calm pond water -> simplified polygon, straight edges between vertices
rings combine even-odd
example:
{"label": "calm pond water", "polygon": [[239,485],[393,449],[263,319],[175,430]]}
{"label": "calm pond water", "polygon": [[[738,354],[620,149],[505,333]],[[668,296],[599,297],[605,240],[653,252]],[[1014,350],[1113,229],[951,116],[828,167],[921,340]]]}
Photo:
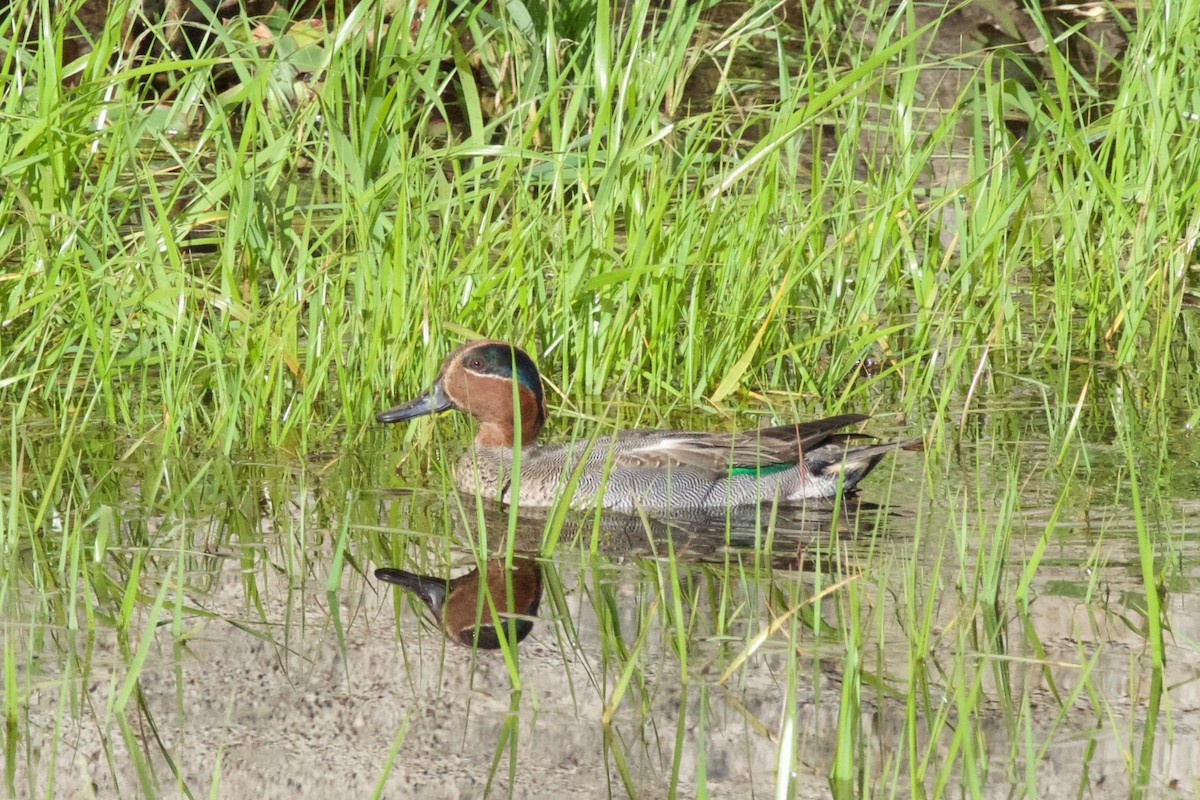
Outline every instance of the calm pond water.
{"label": "calm pond water", "polygon": [[[151,444],[98,429],[83,443],[66,479],[90,486],[90,508],[53,508],[28,574],[6,576],[5,635],[10,790],[21,796],[202,795],[456,797],[637,796],[696,796],[698,770],[712,797],[774,796],[778,762],[793,763],[793,797],[825,797],[840,740],[851,749],[863,794],[912,796],[918,787],[1007,798],[1025,786],[1041,796],[1126,797],[1141,759],[1149,757],[1150,795],[1194,795],[1199,751],[1197,446],[1190,431],[1162,447],[1139,442],[1148,463],[1169,456],[1173,469],[1147,471],[1140,486],[1141,519],[1152,532],[1168,629],[1161,709],[1155,711],[1142,575],[1124,454],[1116,444],[1051,446],[1033,408],[992,408],[960,447],[890,457],[845,506],[720,522],[685,519],[673,529],[649,520],[569,516],[553,553],[539,560],[543,589],[536,622],[511,671],[502,653],[448,643],[418,600],[374,578],[375,567],[391,566],[444,578],[470,571],[479,552],[503,553],[510,517],[448,491],[444,471],[467,428],[441,419],[414,432],[383,429],[352,450],[299,459],[280,452],[162,461]],[[519,519],[514,550],[537,554],[547,519]],[[65,585],[36,565],[77,560],[87,581]],[[32,458],[55,455],[52,438],[32,433],[21,444]],[[872,424],[878,434],[920,432],[912,420],[899,431]],[[1148,716],[1153,744],[1142,755]]]}

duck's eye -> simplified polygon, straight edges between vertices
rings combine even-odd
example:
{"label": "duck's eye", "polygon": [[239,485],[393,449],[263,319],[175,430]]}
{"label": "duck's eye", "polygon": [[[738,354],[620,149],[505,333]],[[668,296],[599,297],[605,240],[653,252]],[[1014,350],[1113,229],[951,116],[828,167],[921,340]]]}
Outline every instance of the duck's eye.
{"label": "duck's eye", "polygon": [[483,368],[483,363],[481,359],[477,358],[474,358],[470,360],[468,367],[474,370],[479,370]]}

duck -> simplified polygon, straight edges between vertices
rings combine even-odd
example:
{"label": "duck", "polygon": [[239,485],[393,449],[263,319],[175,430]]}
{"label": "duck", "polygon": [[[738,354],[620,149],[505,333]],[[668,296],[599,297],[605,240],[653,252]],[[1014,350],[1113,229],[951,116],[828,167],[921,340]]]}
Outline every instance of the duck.
{"label": "duck", "polygon": [[797,503],[852,492],[884,456],[897,450],[922,450],[922,439],[862,444],[867,435],[845,430],[869,420],[868,415],[848,413],[816,420],[734,432],[703,432],[636,428],[561,444],[542,444],[537,440],[548,418],[541,376],[532,358],[518,346],[501,340],[485,339],[466,342],[446,356],[431,387],[414,399],[376,414],[378,423],[395,423],[455,409],[478,420],[477,434],[452,471],[456,488],[461,492],[520,507],[549,508],[565,496],[571,508],[669,515],[671,511],[711,511],[764,503]]}
{"label": "duck", "polygon": [[419,598],[438,621],[444,636],[457,643],[480,649],[500,649],[502,638],[512,643],[521,642],[532,631],[542,592],[542,572],[540,564],[534,559],[515,555],[508,570],[503,559],[492,559],[485,562],[481,573],[478,567],[453,579],[444,579],[391,567],[380,567],[375,570],[376,579],[401,587]]}

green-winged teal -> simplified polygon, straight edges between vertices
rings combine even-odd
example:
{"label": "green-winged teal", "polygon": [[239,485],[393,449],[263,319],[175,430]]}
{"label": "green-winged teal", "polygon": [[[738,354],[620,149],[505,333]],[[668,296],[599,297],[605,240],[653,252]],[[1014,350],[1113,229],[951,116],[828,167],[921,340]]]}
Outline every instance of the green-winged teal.
{"label": "green-winged teal", "polygon": [[[505,562],[501,559],[486,561],[482,575],[478,568],[456,578],[447,580],[392,568],[380,568],[374,571],[377,579],[400,586],[418,596],[435,616],[447,637],[464,645],[487,649],[499,649],[501,635],[511,623],[516,642],[523,640],[533,629],[532,617],[536,616],[542,590],[542,574],[540,565],[531,558],[513,557],[511,571],[505,568]],[[481,607],[480,594],[485,594]]]}
{"label": "green-winged teal", "polygon": [[733,433],[692,432],[663,430],[632,430],[569,444],[540,446],[536,441],[547,417],[538,368],[524,351],[504,341],[481,340],[465,343],[447,356],[431,389],[410,402],[377,414],[378,422],[391,423],[452,409],[473,415],[481,423],[473,446],[462,456],[453,474],[458,489],[504,502],[512,502],[514,448],[519,420],[519,504],[528,507],[549,507],[575,482],[571,503],[575,507],[599,507],[624,512],[722,508],[777,500],[788,503],[830,496],[853,489],[884,455],[896,449],[921,449],[921,439],[870,445],[852,445],[862,435],[837,431],[869,419],[866,415],[849,414],[813,421]]}

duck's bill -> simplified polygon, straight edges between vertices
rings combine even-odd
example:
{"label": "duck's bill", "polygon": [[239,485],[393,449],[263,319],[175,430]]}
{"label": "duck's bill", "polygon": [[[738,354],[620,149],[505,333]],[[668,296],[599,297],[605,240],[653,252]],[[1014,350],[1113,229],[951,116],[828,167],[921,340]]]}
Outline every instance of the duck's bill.
{"label": "duck's bill", "polygon": [[406,403],[378,413],[376,417],[378,423],[390,423],[403,421],[452,409],[454,404],[437,383],[433,386],[431,390]]}

